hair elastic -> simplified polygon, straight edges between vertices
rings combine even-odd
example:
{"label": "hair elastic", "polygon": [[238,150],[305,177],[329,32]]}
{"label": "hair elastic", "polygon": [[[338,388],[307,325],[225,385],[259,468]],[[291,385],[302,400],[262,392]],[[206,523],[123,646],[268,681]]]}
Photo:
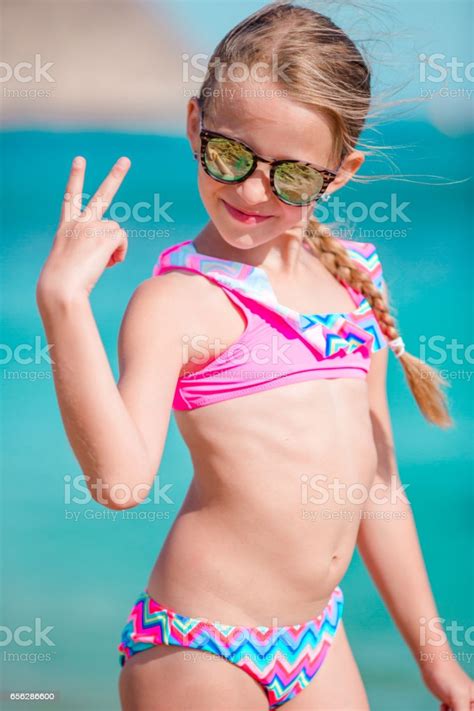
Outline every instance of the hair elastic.
{"label": "hair elastic", "polygon": [[391,348],[397,358],[400,358],[405,352],[405,344],[402,338],[400,336],[388,342],[389,347]]}

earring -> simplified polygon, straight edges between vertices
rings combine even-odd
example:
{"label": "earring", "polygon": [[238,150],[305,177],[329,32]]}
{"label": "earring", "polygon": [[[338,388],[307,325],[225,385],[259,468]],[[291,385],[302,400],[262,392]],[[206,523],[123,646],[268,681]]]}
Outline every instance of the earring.
{"label": "earring", "polygon": [[322,201],[326,202],[330,199],[330,195],[326,192],[326,194],[325,192],[321,198]]}
{"label": "earring", "polygon": [[197,159],[197,152],[195,151],[193,151],[193,157],[196,161]]}

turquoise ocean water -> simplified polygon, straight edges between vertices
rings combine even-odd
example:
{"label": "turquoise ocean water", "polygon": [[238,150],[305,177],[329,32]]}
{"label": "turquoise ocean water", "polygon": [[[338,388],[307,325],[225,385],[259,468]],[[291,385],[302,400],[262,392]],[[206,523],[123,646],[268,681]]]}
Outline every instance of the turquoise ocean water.
{"label": "turquoise ocean water", "polygon": [[[117,197],[123,216],[140,201],[172,204],[145,224],[130,216],[124,227],[138,231],[131,238],[126,262],[106,272],[92,295],[94,312],[110,361],[117,377],[116,341],[122,315],[137,284],[149,277],[158,253],[172,243],[194,237],[207,218],[197,191],[194,162],[185,138],[103,133],[8,132],[1,135],[2,175],[2,392],[2,601],[0,649],[4,690],[53,690],[59,700],[41,707],[75,711],[118,711],[118,645],[122,625],[137,594],[144,586],[154,560],[184,496],[191,474],[191,462],[172,419],[156,489],[166,487],[170,501],[156,500],[124,514],[110,511],[86,499],[79,470],[62,427],[49,366],[43,352],[45,339],[35,302],[35,284],[53,237],[70,160],[78,153],[88,157],[86,192],[94,190],[119,154],[131,156],[133,166]],[[472,186],[470,182],[442,187],[384,181],[344,188],[339,198],[350,203],[355,224],[354,239],[376,242],[402,333],[411,352],[431,358],[450,380],[449,396],[456,427],[446,432],[427,424],[418,412],[395,358],[390,358],[389,395],[400,472],[411,497],[427,566],[441,617],[464,628],[454,648],[463,667],[473,673],[468,632],[473,623],[472,506],[473,355],[468,348],[472,340]],[[345,593],[345,624],[375,711],[426,711],[439,707],[423,686],[418,670],[356,552],[342,585]],[[403,173],[432,173],[456,179],[472,174],[473,136],[448,138],[424,123],[408,122],[386,129],[385,142],[413,144],[395,156]],[[398,207],[386,223],[363,218],[364,208],[378,201],[395,202]],[[436,335],[436,349],[425,341]],[[400,560],[398,574],[403,574],[404,560]],[[20,626],[32,627],[17,636]]]}

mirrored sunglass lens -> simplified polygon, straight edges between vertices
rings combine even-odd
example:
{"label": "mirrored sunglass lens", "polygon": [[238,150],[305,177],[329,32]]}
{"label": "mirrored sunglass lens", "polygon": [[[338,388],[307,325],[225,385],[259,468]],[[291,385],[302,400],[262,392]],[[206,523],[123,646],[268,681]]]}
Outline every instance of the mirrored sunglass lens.
{"label": "mirrored sunglass lens", "polygon": [[231,182],[243,177],[249,172],[253,164],[253,158],[251,153],[238,143],[233,141],[216,137],[209,140],[206,146],[205,155],[205,161],[210,174],[217,178]]}
{"label": "mirrored sunglass lens", "polygon": [[274,178],[275,187],[279,195],[290,202],[300,204],[307,202],[311,202],[320,192],[324,183],[324,177],[320,172],[310,166],[297,163],[284,163],[278,165],[275,171]]}

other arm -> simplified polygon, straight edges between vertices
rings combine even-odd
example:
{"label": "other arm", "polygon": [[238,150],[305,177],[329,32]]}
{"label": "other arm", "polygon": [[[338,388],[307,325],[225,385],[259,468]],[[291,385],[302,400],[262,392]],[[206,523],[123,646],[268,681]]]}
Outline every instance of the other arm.
{"label": "other arm", "polygon": [[[377,473],[365,511],[365,516],[360,525],[357,542],[360,553],[386,605],[419,666],[420,672],[431,691],[451,709],[458,711],[469,711],[473,693],[472,682],[455,660],[446,636],[439,621],[439,615],[433,596],[421,549],[411,505],[402,487],[397,466],[395,448],[386,392],[386,377],[389,349],[385,348],[374,353],[368,379],[370,411],[378,459]],[[388,294],[385,284],[384,289],[387,300]]]}

